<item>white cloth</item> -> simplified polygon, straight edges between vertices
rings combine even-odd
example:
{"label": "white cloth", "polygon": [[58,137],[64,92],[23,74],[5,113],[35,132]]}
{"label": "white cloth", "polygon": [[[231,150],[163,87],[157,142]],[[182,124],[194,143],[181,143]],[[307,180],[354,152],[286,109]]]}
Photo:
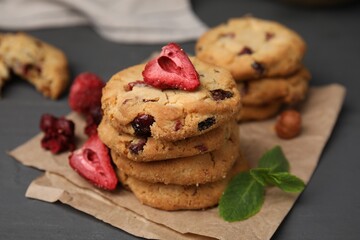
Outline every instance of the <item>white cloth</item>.
{"label": "white cloth", "polygon": [[189,0],[0,0],[0,29],[7,30],[25,30],[54,27],[58,27],[91,24],[99,34],[105,38],[112,41],[126,43],[164,43],[173,41],[178,42],[197,39],[207,28],[193,12]]}

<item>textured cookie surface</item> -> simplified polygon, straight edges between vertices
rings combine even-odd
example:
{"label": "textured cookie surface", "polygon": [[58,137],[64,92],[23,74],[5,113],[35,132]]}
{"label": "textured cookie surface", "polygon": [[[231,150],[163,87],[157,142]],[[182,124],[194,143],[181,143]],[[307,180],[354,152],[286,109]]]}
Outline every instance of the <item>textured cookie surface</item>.
{"label": "textured cookie surface", "polygon": [[295,32],[284,26],[276,22],[259,19],[252,17],[243,17],[241,18],[231,19],[226,23],[211,29],[200,37],[196,45],[196,56],[203,61],[227,68],[232,74],[237,81],[261,78],[265,77],[286,76],[300,68],[303,57],[306,49],[306,45],[302,38]]}
{"label": "textured cookie surface", "polygon": [[239,112],[236,119],[240,122],[241,121],[262,120],[264,120],[272,117],[276,115],[279,111],[282,105],[282,104],[278,102],[274,102],[265,105],[259,106],[251,106],[243,105],[242,109]]}
{"label": "textured cookie surface", "polygon": [[263,105],[271,103],[275,101],[280,102],[286,104],[294,104],[298,103],[304,99],[308,90],[309,85],[309,81],[311,77],[309,72],[305,68],[301,68],[301,69],[292,75],[285,77],[269,78],[265,78],[257,80],[249,81],[238,83],[238,88],[241,94],[242,98],[242,103],[245,105],[256,106]]}
{"label": "textured cookie surface", "polygon": [[143,84],[141,74],[144,68],[144,64],[137,65],[121,71],[113,76],[108,82],[103,90],[102,103],[102,107],[104,114],[114,128],[120,131],[139,136],[144,135],[151,136],[157,139],[162,139],[170,141],[174,141],[202,134],[223,124],[233,118],[240,108],[240,96],[236,84],[231,75],[227,70],[204,63],[195,58],[190,58],[200,77],[200,86],[196,91],[190,92],[179,90],[162,90]]}
{"label": "textured cookie surface", "polygon": [[16,74],[27,80],[36,87],[36,89],[44,95],[53,99],[58,98],[68,85],[69,77],[67,59],[62,51],[44,42],[30,36],[24,33],[17,33],[15,34],[4,34],[0,42],[0,58],[2,58],[7,67],[11,69]]}
{"label": "textured cookie surface", "polygon": [[226,139],[230,138],[230,132],[235,128],[234,123],[221,126],[201,135],[181,140],[172,142],[161,140],[157,140],[151,137],[147,138],[141,138],[131,135],[119,132],[112,127],[104,117],[98,128],[98,133],[101,140],[113,151],[122,156],[135,161],[145,162],[152,161],[191,156],[212,151],[221,147]]}
{"label": "textured cookie surface", "polygon": [[147,182],[184,185],[204,184],[204,183],[217,181],[225,178],[239,155],[239,136],[237,128],[234,128],[230,138],[226,140],[221,148],[208,153],[201,154],[182,158],[171,159],[163,161],[149,162],[135,162],[125,158],[117,154],[112,151],[112,158],[116,166],[127,175]]}
{"label": "textured cookie surface", "polygon": [[222,180],[206,184],[185,186],[172,184],[152,183],[139,180],[133,177],[128,176],[119,170],[117,171],[119,178],[123,185],[129,188],[142,203],[149,206],[160,209],[165,210],[197,209],[203,209],[215,206],[218,202],[230,179],[235,175],[240,172],[248,170],[249,166],[246,160],[240,157],[235,164],[226,178]]}
{"label": "textured cookie surface", "polygon": [[[3,60],[2,60],[0,56],[0,92],[2,88],[6,81],[9,80],[9,73],[8,69],[5,64]],[[0,40],[1,42],[1,38]]]}

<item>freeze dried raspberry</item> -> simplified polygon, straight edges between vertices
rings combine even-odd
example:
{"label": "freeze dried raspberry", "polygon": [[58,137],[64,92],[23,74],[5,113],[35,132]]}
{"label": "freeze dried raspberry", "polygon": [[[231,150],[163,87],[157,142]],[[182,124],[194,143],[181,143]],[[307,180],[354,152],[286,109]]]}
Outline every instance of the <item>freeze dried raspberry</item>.
{"label": "freeze dried raspberry", "polygon": [[40,125],[40,129],[45,133],[41,141],[41,145],[44,149],[49,150],[53,153],[56,154],[67,150],[71,151],[75,149],[75,134],[74,136],[75,124],[70,120],[68,120],[63,117],[57,118],[52,115],[48,114],[44,114],[41,118]]}
{"label": "freeze dried raspberry", "polygon": [[93,73],[86,72],[78,75],[75,79],[70,89],[69,98],[68,100],[70,108],[75,111],[82,114],[87,114],[94,108],[100,107],[101,103],[102,89],[105,85],[103,81],[97,75]]}
{"label": "freeze dried raspberry", "polygon": [[94,134],[89,138],[81,148],[71,153],[69,157],[69,164],[77,173],[96,186],[102,188],[106,190],[113,190],[116,188],[118,181],[114,170],[112,166],[108,148],[102,143],[97,134]]}
{"label": "freeze dried raspberry", "polygon": [[147,63],[144,70],[142,74],[146,83],[154,87],[161,89],[179,89],[187,91],[195,91],[200,84],[199,76],[194,67],[192,63],[186,54],[176,43],[170,43],[163,47],[159,57],[152,60]]}

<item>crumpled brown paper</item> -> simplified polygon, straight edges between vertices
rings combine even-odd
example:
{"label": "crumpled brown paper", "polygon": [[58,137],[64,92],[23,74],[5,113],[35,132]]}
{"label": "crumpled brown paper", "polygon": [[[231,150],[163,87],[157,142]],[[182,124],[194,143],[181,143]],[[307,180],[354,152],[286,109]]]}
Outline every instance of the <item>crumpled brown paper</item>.
{"label": "crumpled brown paper", "polygon": [[[129,192],[120,188],[114,192],[103,191],[94,187],[74,172],[68,165],[68,153],[53,155],[40,147],[41,133],[24,144],[11,151],[10,155],[25,165],[45,170],[45,174],[32,182],[26,192],[27,197],[50,202],[60,201],[134,235],[146,238],[159,239],[270,239],[273,234],[293,205],[298,195],[285,193],[275,188],[267,189],[264,205],[258,214],[245,221],[230,223],[226,222],[219,217],[217,208],[199,211],[175,211],[171,212],[159,210],[143,205]],[[273,131],[274,119],[266,121],[241,124],[241,148],[244,155],[254,167],[258,158],[267,150],[279,144],[290,162],[291,172],[304,180],[308,182],[316,166],[322,151],[330,135],[344,100],[345,90],[341,85],[332,84],[327,86],[311,88],[307,101],[302,105],[303,130],[301,136],[291,140],[280,140]],[[76,135],[80,137],[78,144],[79,147],[86,138],[83,133],[84,121],[78,114],[73,113],[68,116],[76,122]]]}

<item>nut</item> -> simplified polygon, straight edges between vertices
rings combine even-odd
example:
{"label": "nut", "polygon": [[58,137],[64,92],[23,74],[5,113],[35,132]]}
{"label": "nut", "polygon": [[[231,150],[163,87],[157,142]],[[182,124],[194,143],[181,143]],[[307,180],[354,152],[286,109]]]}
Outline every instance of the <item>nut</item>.
{"label": "nut", "polygon": [[301,131],[302,126],[302,122],[300,113],[298,111],[292,110],[287,110],[282,112],[280,116],[279,116],[275,125],[275,129],[277,136],[283,139],[291,139],[299,135]]}

